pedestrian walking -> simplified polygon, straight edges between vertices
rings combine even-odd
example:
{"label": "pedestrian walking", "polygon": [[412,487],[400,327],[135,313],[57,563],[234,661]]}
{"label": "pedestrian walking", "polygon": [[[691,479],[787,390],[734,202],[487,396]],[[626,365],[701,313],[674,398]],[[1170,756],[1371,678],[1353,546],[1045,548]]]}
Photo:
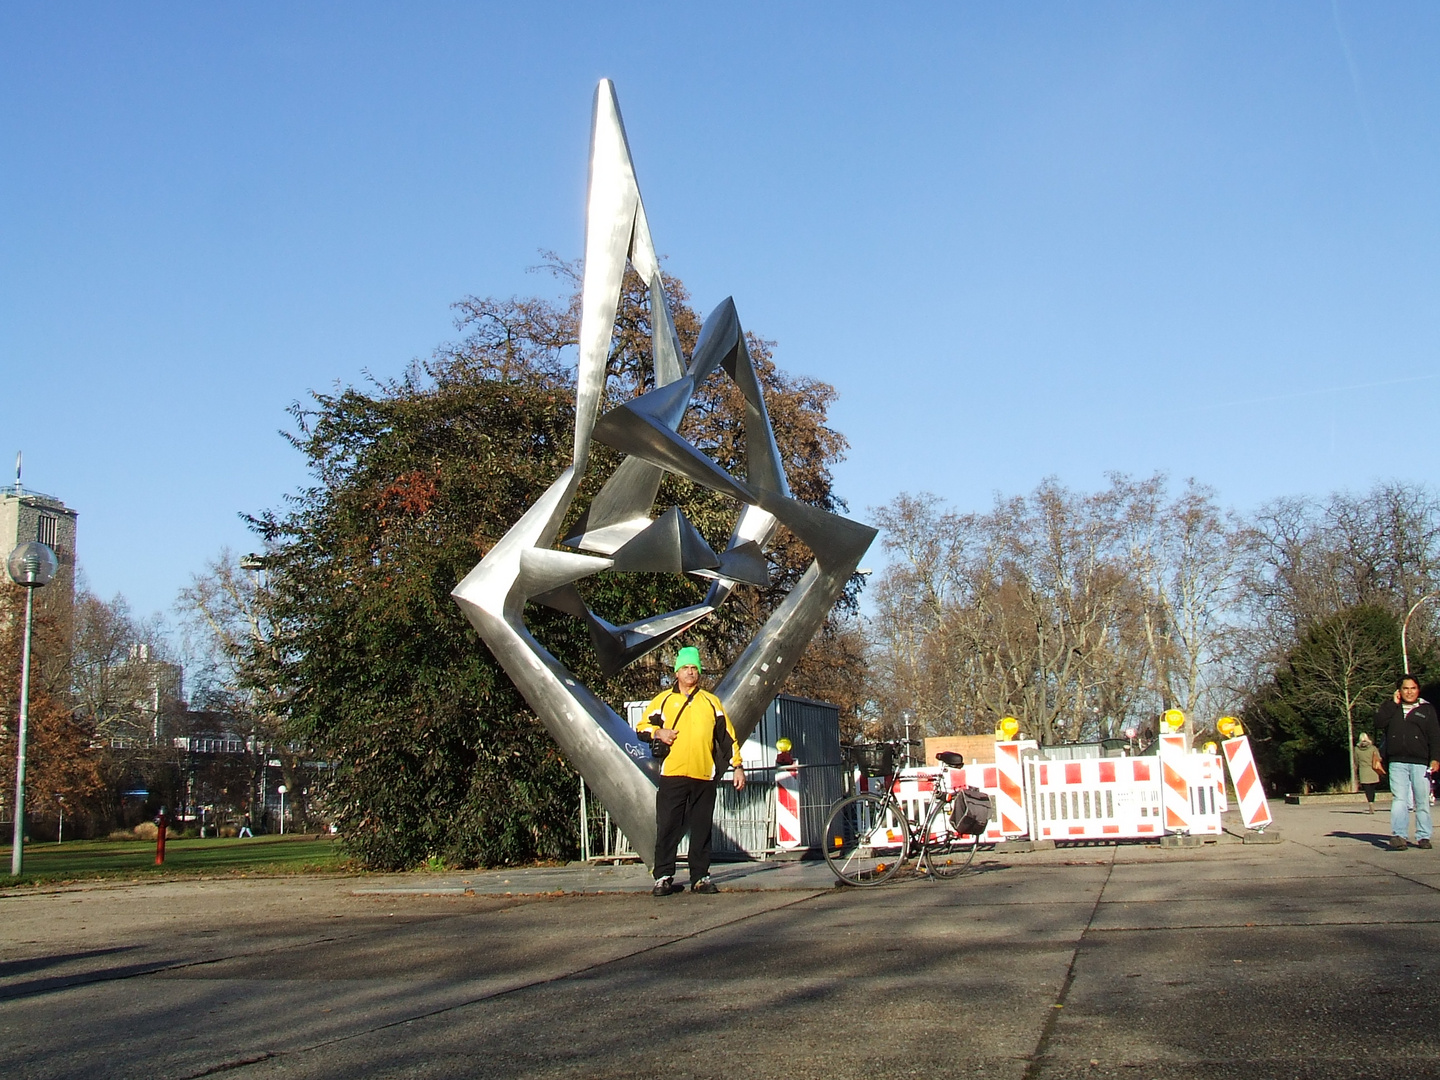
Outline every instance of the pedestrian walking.
{"label": "pedestrian walking", "polygon": [[1367,813],[1373,814],[1376,794],[1380,781],[1380,776],[1376,766],[1380,764],[1380,753],[1368,734],[1361,732],[1353,749],[1357,780],[1360,790],[1366,795]]}

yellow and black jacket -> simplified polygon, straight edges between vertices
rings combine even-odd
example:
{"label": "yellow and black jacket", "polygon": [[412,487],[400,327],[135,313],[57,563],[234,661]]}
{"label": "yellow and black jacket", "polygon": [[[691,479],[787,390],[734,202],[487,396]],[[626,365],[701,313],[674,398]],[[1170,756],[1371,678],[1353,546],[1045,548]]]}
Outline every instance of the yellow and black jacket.
{"label": "yellow and black jacket", "polygon": [[742,765],[740,749],[733,727],[719,699],[709,692],[697,687],[687,706],[687,695],[672,687],[654,698],[645,708],[645,717],[636,728],[643,741],[651,741],[651,733],[660,725],[677,730],[678,736],[661,763],[661,775],[666,776],[681,776],[705,780],[716,779],[715,747],[717,743],[717,727],[723,723],[731,751],[730,766]]}

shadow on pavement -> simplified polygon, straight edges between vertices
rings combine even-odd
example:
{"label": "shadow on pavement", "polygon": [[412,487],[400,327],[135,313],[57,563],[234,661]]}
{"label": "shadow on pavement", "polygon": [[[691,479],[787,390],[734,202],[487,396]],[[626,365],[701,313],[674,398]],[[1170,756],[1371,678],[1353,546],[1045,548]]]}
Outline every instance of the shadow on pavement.
{"label": "shadow on pavement", "polygon": [[37,971],[60,964],[131,951],[139,946],[117,946],[117,947],[56,954],[13,961],[0,962],[0,980]]}
{"label": "shadow on pavement", "polygon": [[1365,842],[1376,848],[1385,848],[1389,841],[1390,833],[1363,833],[1343,831],[1333,831],[1326,834],[1331,837],[1355,840]]}

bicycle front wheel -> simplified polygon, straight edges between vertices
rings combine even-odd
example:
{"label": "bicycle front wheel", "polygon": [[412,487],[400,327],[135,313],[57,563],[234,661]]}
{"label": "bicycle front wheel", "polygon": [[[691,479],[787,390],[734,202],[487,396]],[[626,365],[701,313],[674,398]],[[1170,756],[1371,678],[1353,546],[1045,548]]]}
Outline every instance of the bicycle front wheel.
{"label": "bicycle front wheel", "polygon": [[922,861],[927,872],[936,879],[948,879],[956,877],[970,868],[981,840],[980,836],[956,833],[951,825],[949,808],[944,802],[937,802],[932,808],[926,822],[922,836]]}
{"label": "bicycle front wheel", "polygon": [[893,877],[904,860],[908,836],[906,824],[898,815],[898,806],[891,801],[873,794],[859,794],[843,800],[834,807],[826,824],[824,838],[826,863],[841,882],[855,886],[879,885]]}

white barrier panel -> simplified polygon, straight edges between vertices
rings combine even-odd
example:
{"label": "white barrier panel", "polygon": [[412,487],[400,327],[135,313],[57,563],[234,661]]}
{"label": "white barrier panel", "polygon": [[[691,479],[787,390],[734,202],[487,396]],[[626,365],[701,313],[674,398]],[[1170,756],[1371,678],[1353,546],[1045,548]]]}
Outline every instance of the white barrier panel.
{"label": "white barrier panel", "polygon": [[923,825],[932,804],[936,777],[945,770],[935,767],[900,769],[893,792],[907,819],[914,825]]}
{"label": "white barrier panel", "polygon": [[1072,840],[1157,837],[1164,833],[1158,763],[1153,757],[1138,758],[1103,758],[1053,762],[1029,758],[1026,763],[1034,813],[1035,839]]}
{"label": "white barrier panel", "polygon": [[1273,820],[1247,736],[1242,735],[1223,741],[1222,746],[1240,806],[1242,820],[1246,828],[1260,830],[1271,824]]}
{"label": "white barrier panel", "polygon": [[[883,829],[877,825],[872,828],[869,835],[872,846],[897,848],[904,842],[905,832],[900,822],[892,819],[888,811]],[[871,793],[883,796],[887,788],[888,777],[869,777],[861,775],[857,779],[857,791]],[[903,772],[896,776],[895,791],[897,798],[901,798],[901,793],[906,782]],[[906,793],[913,798],[916,794],[912,781],[912,790]]]}
{"label": "white barrier panel", "polygon": [[1223,830],[1220,816],[1227,803],[1223,773],[1215,756],[1207,754],[1191,754],[1187,763],[1190,785],[1191,835],[1219,835]]}

